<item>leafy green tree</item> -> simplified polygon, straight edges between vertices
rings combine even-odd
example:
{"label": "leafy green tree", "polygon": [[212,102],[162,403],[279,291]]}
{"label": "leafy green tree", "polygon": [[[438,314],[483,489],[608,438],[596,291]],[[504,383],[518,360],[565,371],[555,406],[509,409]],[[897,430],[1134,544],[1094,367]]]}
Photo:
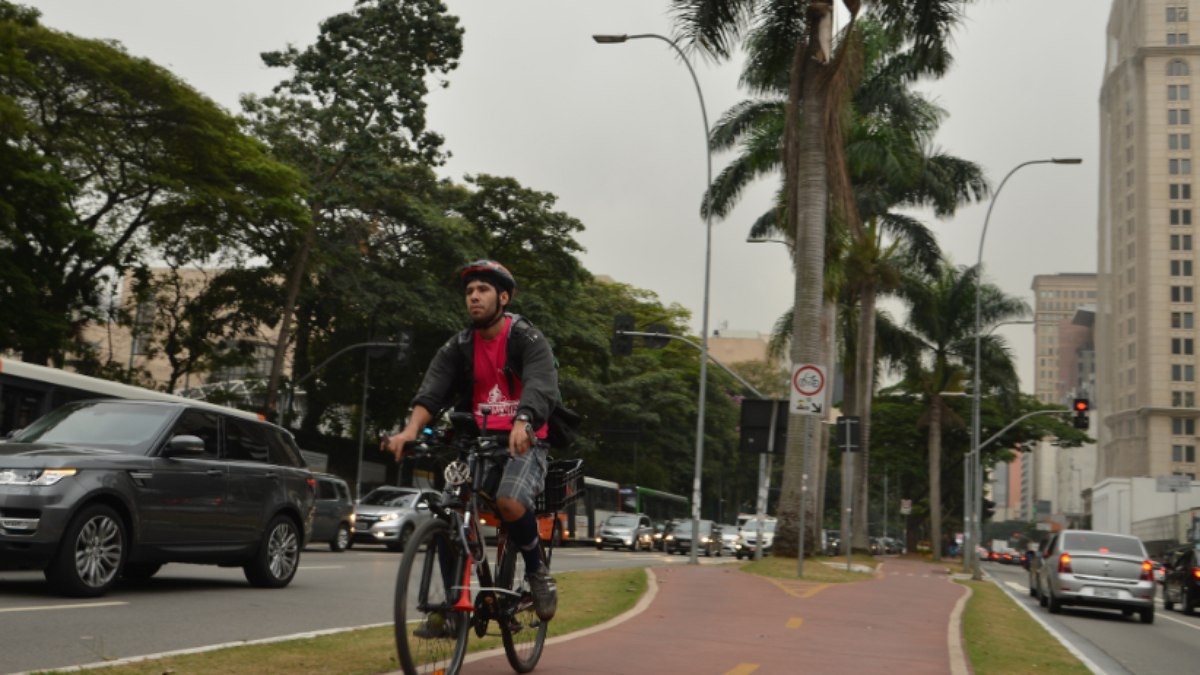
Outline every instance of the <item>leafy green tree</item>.
{"label": "leafy green tree", "polygon": [[298,240],[283,240],[287,247],[273,251],[272,263],[288,275],[277,347],[268,385],[266,408],[273,411],[285,355],[293,333],[293,320],[302,290],[318,270],[326,268],[326,248],[344,252],[334,244],[349,229],[370,230],[383,204],[396,205],[398,194],[411,184],[411,165],[433,165],[441,160],[441,137],[426,129],[425,101],[430,79],[455,69],[461,50],[462,29],[440,0],[357,0],[354,9],[323,21],[316,43],[302,50],[293,47],[262,55],[266,66],[289,69],[291,75],[277,86],[270,97],[245,97],[242,103],[256,133],[268,141],[277,156],[303,172],[308,182],[307,203],[310,223]]}
{"label": "leafy green tree", "polygon": [[7,326],[0,330],[0,348],[18,350],[27,361],[63,363],[67,352],[87,349],[79,340],[81,328],[101,312],[101,288],[127,271],[143,268],[154,254],[169,248],[188,252],[189,260],[200,260],[241,243],[248,234],[304,219],[295,196],[302,191],[297,175],[267,157],[259,143],[241,134],[234,118],[163,69],[146,60],[130,56],[116,43],[83,39],[40,26],[37,12],[0,0],[0,178],[7,189],[0,191],[0,310]]}

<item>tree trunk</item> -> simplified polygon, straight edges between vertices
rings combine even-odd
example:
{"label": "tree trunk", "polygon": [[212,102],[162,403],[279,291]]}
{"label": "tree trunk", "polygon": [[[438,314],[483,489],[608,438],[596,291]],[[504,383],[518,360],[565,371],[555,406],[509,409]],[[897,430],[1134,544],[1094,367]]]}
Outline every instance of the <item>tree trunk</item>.
{"label": "tree trunk", "polygon": [[278,391],[288,345],[291,335],[292,321],[300,289],[306,274],[306,270],[311,251],[315,245],[320,213],[319,207],[313,206],[310,211],[311,221],[302,243],[296,254],[288,281],[287,293],[282,313],[264,405],[264,413],[274,421],[277,407]]}
{"label": "tree trunk", "polygon": [[931,399],[931,407],[929,419],[928,453],[929,471],[929,504],[930,526],[929,539],[932,552],[932,561],[941,561],[942,520],[941,503],[941,448],[942,404],[939,396],[935,393]]}
{"label": "tree trunk", "polygon": [[870,421],[874,387],[874,373],[876,289],[869,284],[861,290],[859,301],[859,315],[857,336],[856,371],[856,386],[855,391],[857,398],[856,413],[860,419],[861,446],[854,459],[854,548],[869,551],[869,455]]}
{"label": "tree trunk", "polygon": [[[792,68],[792,84],[789,94],[788,127],[785,131],[785,189],[788,217],[795,225],[796,265],[791,356],[793,364],[821,364],[824,356],[821,330],[824,296],[824,262],[828,183],[825,148],[826,91],[829,83],[823,72],[828,67],[808,57],[808,45],[798,46]],[[816,515],[810,500],[802,500],[807,459],[816,454],[820,445],[821,415],[790,415],[788,440],[782,483],[778,526],[780,533],[774,544],[781,555],[797,555],[799,548],[798,519],[801,507],[811,516],[805,533],[811,532]],[[805,551],[812,554],[812,546],[806,541]],[[805,102],[801,110],[799,103],[800,98]]]}

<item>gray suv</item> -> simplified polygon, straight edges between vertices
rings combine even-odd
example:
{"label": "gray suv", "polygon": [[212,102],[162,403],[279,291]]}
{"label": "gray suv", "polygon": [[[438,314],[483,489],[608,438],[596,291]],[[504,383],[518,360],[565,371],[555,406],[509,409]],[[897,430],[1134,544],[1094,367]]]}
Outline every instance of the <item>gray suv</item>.
{"label": "gray suv", "polygon": [[290,584],[309,533],[314,501],[314,481],[289,433],[248,413],[206,404],[112,399],[74,402],[47,414],[0,445],[0,569],[41,569],[53,589],[66,595],[92,597],[106,593],[120,578],[138,580],[152,577],[164,563],[179,562],[240,566],[251,585],[276,588]]}

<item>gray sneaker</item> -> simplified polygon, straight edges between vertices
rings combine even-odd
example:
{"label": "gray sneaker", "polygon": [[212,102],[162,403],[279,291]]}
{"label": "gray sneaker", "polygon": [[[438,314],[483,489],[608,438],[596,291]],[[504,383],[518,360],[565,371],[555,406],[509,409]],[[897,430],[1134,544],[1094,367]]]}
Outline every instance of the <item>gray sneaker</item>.
{"label": "gray sneaker", "polygon": [[543,563],[537,570],[526,575],[526,579],[529,584],[535,611],[540,620],[548,621],[555,616],[557,605],[557,597],[556,584],[554,578],[550,576],[548,568]]}
{"label": "gray sneaker", "polygon": [[457,622],[454,616],[438,612],[427,615],[425,621],[421,622],[413,631],[414,636],[424,639],[452,639],[457,637]]}

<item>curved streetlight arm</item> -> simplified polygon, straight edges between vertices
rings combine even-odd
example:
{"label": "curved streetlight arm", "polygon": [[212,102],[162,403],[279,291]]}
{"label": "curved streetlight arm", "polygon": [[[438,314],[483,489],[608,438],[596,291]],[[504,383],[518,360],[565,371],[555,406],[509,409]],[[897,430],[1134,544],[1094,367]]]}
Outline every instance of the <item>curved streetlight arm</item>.
{"label": "curved streetlight arm", "polygon": [[977,556],[974,551],[978,543],[975,539],[979,536],[978,519],[981,508],[982,474],[979,458],[981,374],[980,370],[981,348],[981,301],[983,281],[982,258],[984,244],[991,214],[997,199],[1004,186],[1012,175],[1023,167],[1035,164],[1081,164],[1082,158],[1049,158],[1022,162],[1009,171],[991,197],[980,237],[976,268],[974,362],[971,442],[974,456],[973,494],[970,500],[972,507],[970,516],[972,536],[970,556],[973,579],[978,580],[982,578],[982,573]]}
{"label": "curved streetlight arm", "polygon": [[397,348],[403,347],[402,343],[386,342],[365,342],[350,345],[338,351],[320,363],[306,374],[289,385],[286,403],[279,408],[277,425],[284,426],[285,411],[291,408],[295,389],[319,372],[333,360],[347,352],[355,349],[376,347]]}
{"label": "curved streetlight arm", "polygon": [[[709,312],[712,236],[712,208],[705,208],[706,235],[701,340],[701,356],[697,410],[697,424],[692,509],[693,533],[699,533],[702,470],[704,449],[706,392],[708,352]],[[698,95],[704,127],[704,145],[706,153],[706,184],[704,194],[705,204],[709,197],[712,185],[712,153],[709,138],[709,127],[705,103],[699,81],[687,56],[674,40],[658,34],[645,33],[630,35],[593,35],[593,41],[602,44],[622,43],[636,39],[656,39],[667,43],[673,48],[687,67]],[[689,559],[689,564],[699,564],[697,547],[694,540]]]}

